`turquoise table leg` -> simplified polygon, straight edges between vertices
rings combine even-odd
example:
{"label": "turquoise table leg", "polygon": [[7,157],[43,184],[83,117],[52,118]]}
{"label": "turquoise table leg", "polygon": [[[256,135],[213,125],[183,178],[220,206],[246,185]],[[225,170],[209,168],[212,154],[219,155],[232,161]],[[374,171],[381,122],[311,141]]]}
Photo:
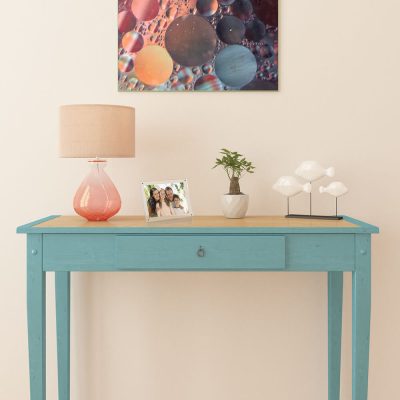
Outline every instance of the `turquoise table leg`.
{"label": "turquoise table leg", "polygon": [[353,300],[352,352],[353,361],[352,370],[352,400],[367,400],[368,394],[368,378],[369,356],[370,328],[371,288],[371,268],[370,245],[370,235],[366,234],[358,234],[356,237],[356,268],[353,273],[352,302]]}
{"label": "turquoise table leg", "polygon": [[58,377],[58,400],[70,400],[70,272],[55,272],[56,305],[57,342]]}
{"label": "turquoise table leg", "polygon": [[340,378],[341,356],[342,319],[343,289],[343,272],[328,272],[328,400],[340,400]]}
{"label": "turquoise table leg", "polygon": [[42,267],[42,234],[29,234],[27,241],[27,300],[28,322],[29,358],[30,382],[30,400],[45,400],[46,396],[46,315],[45,309],[46,305],[46,281],[45,274]]}

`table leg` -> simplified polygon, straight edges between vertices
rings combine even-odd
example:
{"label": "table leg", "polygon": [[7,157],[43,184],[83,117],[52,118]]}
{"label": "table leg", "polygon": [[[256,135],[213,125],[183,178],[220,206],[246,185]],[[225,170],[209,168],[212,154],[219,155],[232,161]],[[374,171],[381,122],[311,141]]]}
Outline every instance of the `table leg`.
{"label": "table leg", "polygon": [[70,400],[70,272],[55,272],[56,307],[57,340],[58,379],[58,400]]}
{"label": "table leg", "polygon": [[46,276],[42,266],[42,234],[29,234],[27,240],[27,302],[28,324],[29,360],[30,382],[30,400],[46,400],[46,309]]}
{"label": "table leg", "polygon": [[343,272],[328,272],[328,400],[340,400],[340,378],[341,356],[342,321],[343,288]]}
{"label": "table leg", "polygon": [[366,234],[358,234],[356,237],[356,261],[355,270],[353,274],[352,299],[353,304],[352,327],[352,400],[367,400],[368,394],[368,378],[369,356],[370,326],[371,292],[371,271],[370,248],[370,235]]}

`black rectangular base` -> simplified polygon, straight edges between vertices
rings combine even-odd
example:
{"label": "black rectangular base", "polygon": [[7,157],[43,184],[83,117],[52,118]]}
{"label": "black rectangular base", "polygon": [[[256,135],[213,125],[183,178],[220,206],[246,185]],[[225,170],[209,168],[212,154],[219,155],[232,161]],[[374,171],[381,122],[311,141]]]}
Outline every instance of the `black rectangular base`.
{"label": "black rectangular base", "polygon": [[312,219],[331,220],[341,220],[344,218],[341,216],[334,216],[316,215],[298,214],[289,214],[284,217],[289,218],[295,218]]}

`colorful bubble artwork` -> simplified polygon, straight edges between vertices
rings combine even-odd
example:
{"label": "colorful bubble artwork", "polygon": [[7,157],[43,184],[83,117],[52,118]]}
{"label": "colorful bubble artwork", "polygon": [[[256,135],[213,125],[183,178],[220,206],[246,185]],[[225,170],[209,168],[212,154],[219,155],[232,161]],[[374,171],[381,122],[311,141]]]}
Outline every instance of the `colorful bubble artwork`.
{"label": "colorful bubble artwork", "polygon": [[202,91],[272,91],[278,89],[278,0],[118,0],[118,88],[120,92],[149,91],[168,91],[173,92]]}

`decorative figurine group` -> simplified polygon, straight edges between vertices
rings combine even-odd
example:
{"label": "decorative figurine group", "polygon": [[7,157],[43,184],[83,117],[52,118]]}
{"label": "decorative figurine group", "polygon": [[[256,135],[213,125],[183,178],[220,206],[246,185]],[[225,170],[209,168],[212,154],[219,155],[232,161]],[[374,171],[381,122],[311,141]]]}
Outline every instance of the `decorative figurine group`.
{"label": "decorative figurine group", "polygon": [[[286,217],[291,218],[304,218],[327,219],[342,219],[342,217],[337,215],[337,199],[348,192],[347,187],[341,182],[337,181],[330,183],[327,187],[321,186],[319,188],[319,193],[327,193],[335,197],[336,201],[336,212],[334,216],[316,215],[312,215],[312,187],[311,183],[326,176],[333,177],[335,173],[334,167],[327,168],[323,168],[320,164],[315,161],[303,161],[295,171],[296,175],[306,180],[308,183],[302,183],[292,176],[281,176],[273,186],[273,189],[287,197],[287,213]],[[309,214],[290,214],[289,205],[289,198],[302,192],[309,193]]]}

